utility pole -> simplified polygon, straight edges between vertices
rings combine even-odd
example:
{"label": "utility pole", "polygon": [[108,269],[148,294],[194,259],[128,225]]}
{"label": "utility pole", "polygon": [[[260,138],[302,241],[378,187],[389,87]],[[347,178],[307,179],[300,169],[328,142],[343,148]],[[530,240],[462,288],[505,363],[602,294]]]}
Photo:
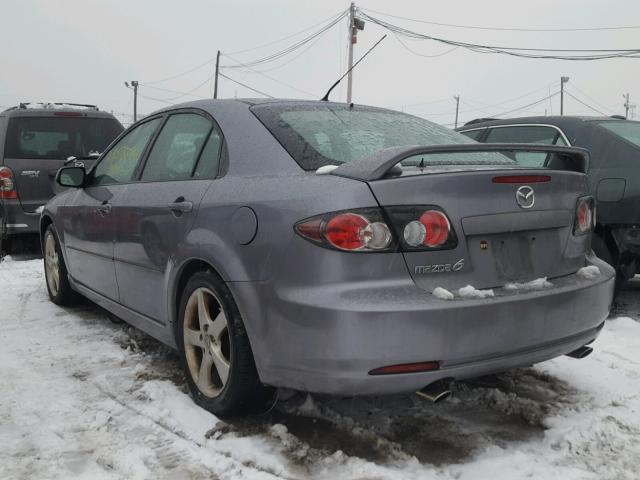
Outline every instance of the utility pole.
{"label": "utility pole", "polygon": [[456,102],[456,106],[455,121],[454,128],[457,128],[458,122],[459,106],[460,96],[458,95],[453,96],[453,97]]}
{"label": "utility pole", "polygon": [[625,100],[624,106],[625,108],[625,119],[629,117],[628,116],[630,105],[629,100],[630,96],[628,92],[625,96],[624,94],[623,97]]}
{"label": "utility pole", "polygon": [[217,53],[216,60],[215,73],[214,90],[214,94],[213,99],[217,99],[218,86],[219,66],[220,54],[220,50],[218,50]]}
{"label": "utility pole", "polygon": [[137,104],[138,88],[139,82],[137,81],[131,81],[131,83],[124,81],[126,87],[132,89],[134,93],[134,97],[133,116],[134,124],[137,120]]}
{"label": "utility pole", "polygon": [[358,30],[364,30],[365,21],[355,18],[356,12],[356,7],[354,2],[352,2],[349,11],[349,32],[348,55],[348,71],[347,98],[347,102],[349,105],[352,101],[352,89],[353,75],[352,71],[353,63],[353,47],[357,42],[357,34]]}
{"label": "utility pole", "polygon": [[564,84],[569,81],[569,77],[567,76],[561,76],[560,98],[560,113],[561,117],[563,114],[564,94]]}

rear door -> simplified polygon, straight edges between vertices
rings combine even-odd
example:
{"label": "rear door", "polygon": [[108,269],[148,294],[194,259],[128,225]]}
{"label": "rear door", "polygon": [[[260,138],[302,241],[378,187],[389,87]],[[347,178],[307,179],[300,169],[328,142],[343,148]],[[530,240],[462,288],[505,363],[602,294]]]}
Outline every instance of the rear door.
{"label": "rear door", "polygon": [[155,118],[136,126],[117,142],[103,157],[90,176],[89,185],[75,193],[63,208],[65,242],[70,274],[78,282],[100,294],[115,301],[120,300],[113,261],[115,233],[113,206],[128,188],[140,159],[162,119]]}
{"label": "rear door", "polygon": [[131,186],[116,202],[114,208],[116,225],[115,266],[122,304],[162,324],[166,323],[167,280],[166,276],[167,268],[175,257],[178,249],[184,248],[201,200],[217,173],[222,142],[221,132],[210,117],[201,112],[190,110],[170,114],[157,137],[139,174],[139,181]]}
{"label": "rear door", "polygon": [[[57,170],[63,166],[64,162],[69,156],[86,157],[92,152],[101,153],[122,130],[120,123],[111,118],[92,118],[81,112],[53,112],[45,115],[17,116],[9,118],[4,159],[4,165],[9,167],[13,172],[19,199],[24,212],[35,212],[38,207],[45,204],[54,194],[54,180]],[[93,165],[93,160],[87,160],[83,163],[87,168]]]}

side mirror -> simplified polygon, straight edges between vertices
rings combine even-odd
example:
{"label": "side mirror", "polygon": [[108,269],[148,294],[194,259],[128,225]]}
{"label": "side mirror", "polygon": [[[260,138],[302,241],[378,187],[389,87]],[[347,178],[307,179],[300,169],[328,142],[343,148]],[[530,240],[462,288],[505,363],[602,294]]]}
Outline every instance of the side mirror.
{"label": "side mirror", "polygon": [[64,187],[80,188],[84,186],[86,178],[86,172],[84,167],[77,167],[64,167],[59,170],[56,176],[56,182],[60,185]]}

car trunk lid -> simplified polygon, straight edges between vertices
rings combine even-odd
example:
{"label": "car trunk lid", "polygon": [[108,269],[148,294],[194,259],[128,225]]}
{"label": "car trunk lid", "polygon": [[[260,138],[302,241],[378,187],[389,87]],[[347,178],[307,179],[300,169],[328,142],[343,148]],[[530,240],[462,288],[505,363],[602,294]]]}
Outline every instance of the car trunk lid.
{"label": "car trunk lid", "polygon": [[[483,289],[503,286],[507,283],[531,281],[543,277],[551,278],[571,274],[584,265],[584,255],[589,247],[588,236],[574,236],[573,223],[577,199],[587,191],[587,180],[585,174],[562,171],[541,171],[548,180],[525,183],[521,180],[534,177],[531,170],[506,169],[498,167],[486,167],[482,170],[449,172],[426,168],[421,170],[421,174],[396,177],[369,182],[370,187],[380,205],[393,215],[393,207],[407,205],[422,206],[426,209],[436,207],[446,213],[457,238],[454,248],[403,252],[405,260],[416,285],[430,291],[437,287],[455,289],[469,285]],[[517,191],[531,192],[526,202],[518,202]],[[512,179],[504,183],[496,183],[505,178]]]}

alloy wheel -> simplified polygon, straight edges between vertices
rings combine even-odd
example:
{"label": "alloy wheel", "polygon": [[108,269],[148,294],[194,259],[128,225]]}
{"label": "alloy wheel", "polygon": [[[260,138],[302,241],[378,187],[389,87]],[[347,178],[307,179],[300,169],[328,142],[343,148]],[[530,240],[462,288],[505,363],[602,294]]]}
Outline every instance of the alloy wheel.
{"label": "alloy wheel", "polygon": [[202,394],[210,398],[217,397],[223,389],[228,380],[231,364],[231,358],[228,322],[222,303],[210,289],[202,287],[196,289],[190,296],[185,309],[183,325],[183,334],[186,359],[192,379]]}
{"label": "alloy wheel", "polygon": [[46,278],[49,289],[53,297],[58,296],[60,285],[60,267],[58,255],[56,248],[56,241],[54,235],[48,232],[45,242],[45,260]]}

